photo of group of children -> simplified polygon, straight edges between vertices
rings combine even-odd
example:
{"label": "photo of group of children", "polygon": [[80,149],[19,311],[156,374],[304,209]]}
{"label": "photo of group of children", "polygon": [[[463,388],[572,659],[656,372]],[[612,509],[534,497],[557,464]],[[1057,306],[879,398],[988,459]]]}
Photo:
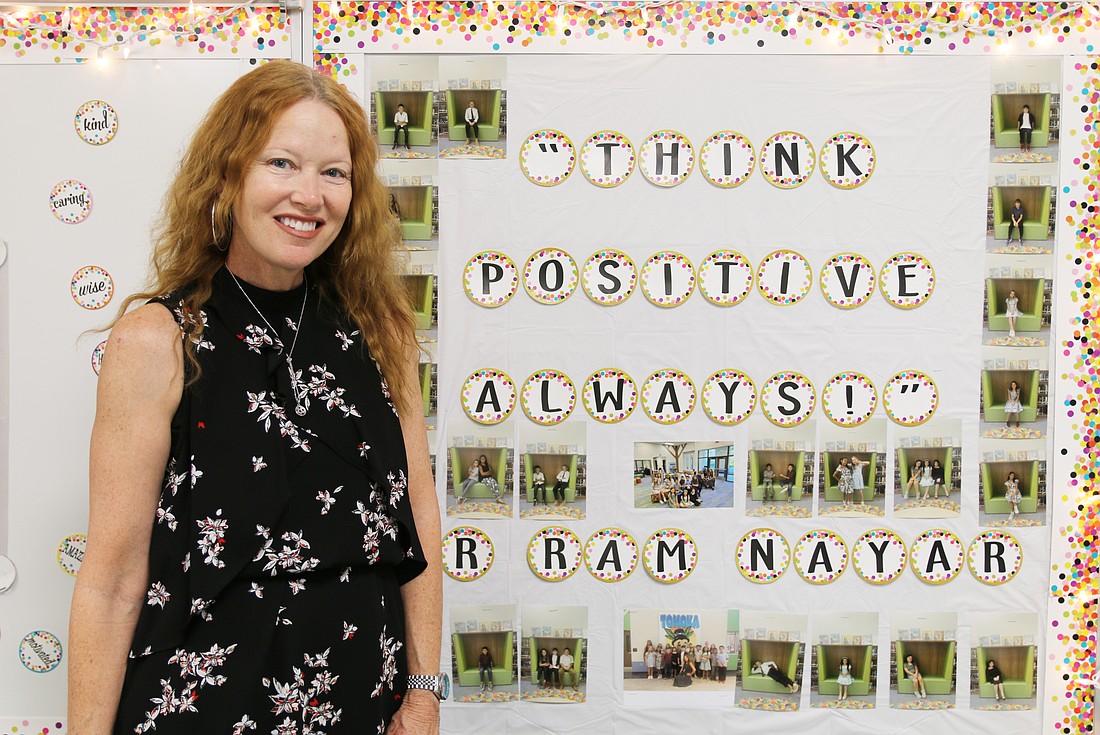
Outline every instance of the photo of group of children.
{"label": "photo of group of children", "polygon": [[446,481],[446,512],[449,517],[470,518],[512,518],[518,504],[520,518],[542,520],[583,519],[586,514],[587,478],[585,445],[586,427],[582,421],[567,421],[552,427],[535,426],[525,422],[516,427],[514,421],[492,426],[466,426],[462,435],[451,435],[447,452]]}
{"label": "photo of group of children", "polygon": [[372,57],[371,76],[373,84],[369,110],[372,127],[383,158],[417,159],[454,157],[504,159],[507,124],[506,56],[461,56],[401,55]]}
{"label": "photo of group of children", "polygon": [[[958,613],[896,611],[889,616],[889,646],[880,646],[880,613],[871,612],[820,611],[807,615],[743,610],[673,608],[630,610],[624,614],[623,683],[625,705],[645,707],[731,706],[776,712],[796,712],[804,703],[814,708],[869,710],[881,705],[900,710],[943,710],[957,708],[961,674],[958,645],[960,623]],[[969,616],[970,650],[968,708],[982,711],[1020,711],[1036,709],[1036,636],[1039,616],[1032,612],[973,613]]]}
{"label": "photo of group of children", "polygon": [[639,508],[732,508],[734,504],[733,475],[735,463],[734,445],[720,442],[636,442],[634,446],[634,507]]}
{"label": "photo of group of children", "polygon": [[583,606],[523,605],[517,625],[515,605],[457,605],[450,607],[453,701],[469,703],[493,703],[519,700],[546,703],[576,703],[585,701],[588,649],[588,608]]}
{"label": "photo of group of children", "polygon": [[1046,457],[1049,440],[1048,421],[1049,366],[1053,344],[1051,340],[1056,210],[1056,187],[1060,107],[1060,65],[1056,59],[1002,59],[995,63],[991,109],[993,154],[990,166],[990,228],[992,236],[985,258],[985,295],[983,311],[982,367],[980,378],[980,461],[978,490],[979,520],[984,526],[1043,526],[1046,514]]}

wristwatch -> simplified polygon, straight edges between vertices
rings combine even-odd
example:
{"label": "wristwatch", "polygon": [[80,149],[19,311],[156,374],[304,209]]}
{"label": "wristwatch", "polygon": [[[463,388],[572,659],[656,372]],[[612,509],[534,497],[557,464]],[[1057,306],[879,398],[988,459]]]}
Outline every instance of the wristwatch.
{"label": "wristwatch", "polygon": [[409,674],[408,679],[407,689],[421,689],[431,691],[441,701],[445,700],[450,696],[451,685],[449,677],[445,672],[434,675]]}

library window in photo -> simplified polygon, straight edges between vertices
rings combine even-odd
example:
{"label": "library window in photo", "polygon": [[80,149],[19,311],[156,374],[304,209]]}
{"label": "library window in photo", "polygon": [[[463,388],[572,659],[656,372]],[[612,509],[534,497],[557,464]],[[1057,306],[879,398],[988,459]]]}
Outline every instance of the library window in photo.
{"label": "library window in photo", "polygon": [[635,508],[661,508],[680,509],[703,508],[732,508],[734,504],[734,490],[733,475],[735,463],[733,444],[724,442],[635,442],[634,450],[633,492]]}

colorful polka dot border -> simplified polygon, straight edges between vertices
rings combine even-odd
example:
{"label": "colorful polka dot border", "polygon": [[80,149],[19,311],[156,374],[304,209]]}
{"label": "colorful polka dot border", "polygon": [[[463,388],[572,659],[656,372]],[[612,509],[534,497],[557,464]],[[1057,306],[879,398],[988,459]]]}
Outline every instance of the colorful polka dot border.
{"label": "colorful polka dot border", "polygon": [[701,393],[703,408],[708,417],[717,423],[729,426],[741,423],[753,413],[757,402],[757,393],[755,384],[748,375],[738,370],[724,369],[714,373],[705,381]]}
{"label": "colorful polka dot border", "polygon": [[911,252],[902,252],[894,255],[885,262],[879,272],[879,283],[881,292],[888,302],[901,309],[912,309],[920,307],[930,299],[934,291],[936,280],[935,272],[930,262],[922,254]]}
{"label": "colorful polka dot border", "polygon": [[[789,566],[791,559],[790,547],[786,539],[776,530],[769,528],[758,528],[750,531],[741,538],[736,547],[735,558],[739,571],[746,580],[758,584],[770,584],[781,578]],[[765,565],[757,567],[757,561],[767,561]]]}
{"label": "colorful polka dot border", "polygon": [[517,390],[514,382],[505,372],[492,368],[485,368],[473,372],[464,382],[461,395],[463,410],[470,419],[480,424],[489,425],[499,424],[510,416],[517,402]]}
{"label": "colorful polka dot border", "polygon": [[50,210],[59,221],[65,224],[78,224],[86,220],[91,213],[93,201],[90,189],[84,184],[74,179],[67,179],[59,182],[52,188],[49,197]]}
{"label": "colorful polka dot border", "polygon": [[792,250],[781,249],[774,251],[763,258],[757,268],[756,282],[759,292],[771,303],[782,306],[789,306],[802,301],[811,289],[813,278],[812,270],[806,258],[799,253]]}
{"label": "colorful polka dot border", "polygon": [[897,580],[907,567],[908,550],[906,545],[899,535],[889,529],[877,528],[863,533],[857,540],[853,547],[852,560],[853,567],[859,577],[870,584],[879,585],[887,585]]}
{"label": "colorful polka dot border", "polygon": [[[854,189],[866,184],[874,172],[876,165],[876,157],[874,149],[870,142],[862,134],[851,132],[840,132],[831,137],[821,148],[819,164],[823,175],[830,184],[841,189]],[[846,166],[851,168],[845,171]]]}
{"label": "colorful polka dot border", "polygon": [[819,284],[822,294],[831,305],[843,309],[853,309],[865,305],[874,293],[877,279],[874,269],[868,259],[858,253],[843,252],[833,256],[823,265],[820,273]]}
{"label": "colorful polka dot border", "polygon": [[527,558],[530,569],[538,577],[549,582],[561,582],[573,576],[582,563],[582,547],[578,536],[571,530],[562,526],[548,526],[535,533],[528,545]]}
{"label": "colorful polka dot border", "polygon": [[812,176],[816,165],[814,149],[808,138],[800,133],[789,131],[782,131],[772,135],[762,146],[758,164],[762,174],[767,181],[774,186],[783,189],[792,189],[801,186]]}
{"label": "colorful polka dot border", "polygon": [[[615,306],[624,302],[633,294],[638,282],[638,270],[632,259],[623,252],[613,249],[604,249],[592,254],[583,266],[581,278],[582,287],[589,298],[596,303],[605,306]],[[609,280],[607,285],[596,283],[599,276]],[[605,271],[612,267],[615,272],[610,274]]]}
{"label": "colorful polka dot border", "polygon": [[822,407],[827,418],[836,425],[844,427],[854,427],[864,424],[874,415],[878,401],[877,392],[869,377],[857,372],[841,372],[829,379],[822,391]]}
{"label": "colorful polka dot border", "polygon": [[935,585],[945,584],[956,578],[962,569],[966,552],[960,539],[952,532],[942,529],[930,529],[917,536],[911,544],[909,554],[912,571],[924,582]]}
{"label": "colorful polka dot border", "polygon": [[635,169],[637,159],[633,145],[629,139],[621,133],[613,130],[601,130],[588,137],[582,145],[580,157],[580,167],[583,175],[591,183],[602,188],[613,188],[619,186],[629,178]]}
{"label": "colorful polka dot border", "polygon": [[812,584],[819,585],[831,584],[841,577],[847,569],[849,558],[848,546],[842,537],[832,531],[821,529],[806,532],[795,545],[794,562],[796,571],[802,579]]}
{"label": "colorful polka dot border", "polygon": [[573,172],[576,161],[576,153],[572,141],[561,131],[550,129],[543,129],[531,133],[524,141],[520,148],[519,157],[520,166],[524,174],[531,182],[544,187],[556,186],[565,182]]}
{"label": "colorful polka dot border", "polygon": [[482,251],[470,258],[463,271],[463,284],[466,295],[473,302],[483,307],[494,308],[504,305],[513,297],[518,289],[519,279],[518,269],[510,257],[501,251]]}
{"label": "colorful polka dot border", "polygon": [[[967,553],[967,562],[969,570],[977,580],[987,585],[996,586],[1004,584],[1012,580],[1021,570],[1023,562],[1023,548],[1017,539],[1007,532],[996,530],[991,530],[980,534],[972,541]],[[990,546],[995,553],[989,554]],[[992,568],[996,560],[996,569]]]}
{"label": "colorful polka dot border", "polygon": [[[584,548],[584,562],[589,573],[599,581],[609,583],[619,583],[632,575],[639,563],[639,546],[631,534],[620,528],[610,527],[598,530],[589,537]],[[611,561],[607,551],[614,544],[617,551],[613,556],[620,567],[605,571],[604,564]]]}
{"label": "colorful polka dot border", "polygon": [[75,272],[70,281],[70,293],[74,301],[83,308],[89,310],[97,310],[103,308],[112,300],[114,292],[114,281],[110,274],[104,269],[98,266],[91,265],[80,268]]}
{"label": "colorful polka dot border", "polygon": [[543,248],[531,254],[525,264],[523,272],[523,285],[529,296],[539,304],[553,305],[565,302],[575,291],[579,282],[579,275],[576,263],[572,256],[564,250],[553,248]]}
{"label": "colorful polka dot border", "polygon": [[101,100],[91,100],[81,105],[74,117],[74,127],[77,134],[82,140],[91,145],[97,146],[104,145],[114,138],[118,129],[118,117],[114,108],[106,102]]}
{"label": "colorful polka dot border", "polygon": [[[635,381],[629,374],[616,368],[605,368],[596,371],[586,379],[582,392],[582,399],[586,412],[596,421],[606,424],[617,424],[629,417],[636,407],[639,395]],[[604,381],[616,384],[614,392],[604,390]]]}
{"label": "colorful polka dot border", "polygon": [[695,268],[687,257],[675,251],[661,251],[650,256],[643,266],[640,278],[642,292],[651,303],[662,308],[671,308],[686,302],[694,291],[696,280]]}
{"label": "colorful polka dot border", "polygon": [[641,402],[646,415],[655,422],[662,424],[673,424],[682,421],[692,413],[696,400],[696,389],[689,375],[674,369],[661,369],[651,374],[643,384],[641,392]]}
{"label": "colorful polka dot border", "polygon": [[[665,528],[654,532],[646,541],[642,558],[645,570],[650,577],[659,582],[666,584],[675,584],[683,581],[694,571],[699,559],[699,552],[695,542],[689,534],[679,528]],[[670,568],[664,564],[666,555],[670,560],[677,559],[683,563]]]}
{"label": "colorful polka dot border", "polygon": [[723,130],[711,135],[703,145],[700,154],[700,168],[705,178],[712,184],[721,188],[734,188],[744,183],[751,175],[756,166],[756,155],[755,150],[748,138],[738,132],[730,130]]}
{"label": "colorful polka dot border", "polygon": [[897,373],[887,383],[882,394],[884,408],[889,418],[896,423],[905,426],[918,426],[930,420],[937,410],[939,398],[938,390],[932,378],[922,372],[909,370]]}
{"label": "colorful polka dot border", "polygon": [[790,427],[799,425],[809,418],[816,406],[817,396],[813,385],[805,375],[791,370],[773,374],[764,384],[760,393],[761,406],[766,418],[774,424],[781,427]]}
{"label": "colorful polka dot border", "polygon": [[576,406],[577,392],[574,383],[565,373],[551,369],[543,369],[535,372],[526,379],[520,394],[520,400],[524,413],[534,422],[543,425],[556,425],[567,419],[573,412]]}
{"label": "colorful polka dot border", "polygon": [[[492,540],[483,530],[470,526],[461,526],[453,529],[444,536],[441,543],[444,572],[451,578],[461,582],[470,582],[479,579],[489,572],[495,559],[495,550]],[[460,568],[459,559],[468,554],[473,554],[478,564],[467,569]],[[464,539],[473,544],[473,549],[463,549],[459,539]]]}
{"label": "colorful polka dot border", "polygon": [[[650,182],[661,187],[671,187],[679,185],[688,179],[694,167],[695,157],[694,148],[686,136],[674,130],[659,130],[649,135],[643,143],[639,153],[639,160],[642,174]],[[666,167],[672,167],[666,173]],[[671,150],[665,151],[667,145]]]}
{"label": "colorful polka dot border", "polygon": [[751,264],[747,258],[737,251],[725,249],[712,252],[704,259],[699,268],[699,290],[706,300],[718,306],[732,306],[742,302],[751,292],[754,279],[754,272]]}

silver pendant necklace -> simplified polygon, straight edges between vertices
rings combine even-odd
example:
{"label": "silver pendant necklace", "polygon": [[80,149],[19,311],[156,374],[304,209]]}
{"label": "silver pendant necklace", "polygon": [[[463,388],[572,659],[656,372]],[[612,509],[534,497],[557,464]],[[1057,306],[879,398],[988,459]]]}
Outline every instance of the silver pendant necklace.
{"label": "silver pendant necklace", "polygon": [[[285,355],[285,359],[289,373],[291,388],[295,403],[295,413],[299,416],[304,416],[308,411],[301,401],[302,395],[299,390],[297,377],[292,359],[293,354],[302,325],[302,321],[308,298],[308,278],[303,271],[303,276],[305,284],[305,290],[300,314],[294,329],[294,337],[289,350]],[[260,317],[278,342],[281,351],[283,345],[278,333],[249,296],[239,280],[226,265],[226,269],[248,302]]]}

